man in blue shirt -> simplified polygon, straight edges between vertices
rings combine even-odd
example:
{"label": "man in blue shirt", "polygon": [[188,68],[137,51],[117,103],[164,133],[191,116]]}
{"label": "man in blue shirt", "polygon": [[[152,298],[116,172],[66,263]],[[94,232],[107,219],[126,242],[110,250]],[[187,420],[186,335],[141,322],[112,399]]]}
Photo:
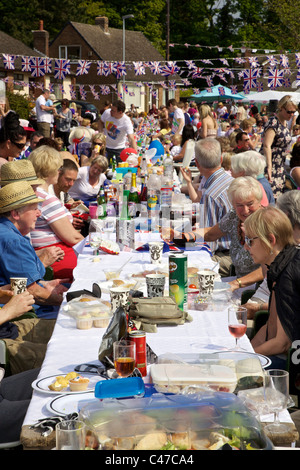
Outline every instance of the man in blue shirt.
{"label": "man in blue shirt", "polygon": [[35,310],[38,317],[51,318],[56,318],[61,303],[63,298],[63,292],[68,289],[61,284],[66,280],[43,281],[46,269],[36,254],[27,235],[34,229],[36,221],[40,214],[37,203],[43,201],[37,198],[31,186],[24,181],[14,183],[8,184],[0,190],[0,285],[9,285],[11,277],[23,277],[27,278],[27,290],[34,296],[35,302]]}

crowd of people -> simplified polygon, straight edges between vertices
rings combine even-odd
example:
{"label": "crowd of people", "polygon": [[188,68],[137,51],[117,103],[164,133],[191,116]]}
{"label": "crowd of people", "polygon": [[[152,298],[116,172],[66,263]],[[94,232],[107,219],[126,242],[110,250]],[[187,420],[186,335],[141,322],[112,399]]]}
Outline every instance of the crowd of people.
{"label": "crowd of people", "polygon": [[[21,374],[38,374],[63,296],[73,279],[73,273],[77,260],[73,247],[84,238],[82,220],[69,212],[83,202],[95,200],[101,186],[109,183],[108,172],[111,161],[122,162],[122,153],[126,148],[136,155],[143,148],[138,145],[145,137],[161,146],[163,154],[171,155],[174,162],[181,163],[184,158],[188,142],[194,142],[194,153],[191,163],[198,171],[194,177],[190,168],[179,168],[183,181],[180,190],[204,211],[203,226],[195,225],[189,233],[170,230],[170,237],[180,246],[202,239],[210,245],[213,258],[220,266],[220,275],[224,277],[234,274],[230,284],[232,291],[254,284],[260,285],[252,301],[247,303],[249,320],[263,304],[270,312],[268,322],[252,340],[253,350],[272,358],[273,364],[285,368],[288,350],[300,334],[298,248],[300,241],[299,152],[298,129],[296,123],[298,108],[289,95],[280,100],[276,113],[269,113],[265,107],[218,103],[213,106],[205,103],[181,102],[172,99],[158,109],[154,104],[148,113],[138,112],[133,105],[129,111],[121,100],[106,104],[98,120],[84,122],[66,99],[62,100],[62,109],[58,114],[49,93],[46,89],[36,101],[37,129],[28,137],[13,109],[2,114],[0,132],[0,295],[1,299],[0,338],[5,341],[9,353],[11,374],[17,381]],[[14,297],[10,288],[10,277],[27,277],[27,291]],[[3,438],[2,415],[8,419],[7,409],[2,406],[0,387],[0,443]],[[13,429],[19,429],[15,422],[22,422],[20,415],[26,411],[26,406],[17,411]],[[17,319],[32,309],[35,313],[34,318]],[[263,301],[258,299],[260,289],[264,291]],[[24,391],[24,399],[27,404],[28,398]],[[72,125],[77,118],[77,126]]]}

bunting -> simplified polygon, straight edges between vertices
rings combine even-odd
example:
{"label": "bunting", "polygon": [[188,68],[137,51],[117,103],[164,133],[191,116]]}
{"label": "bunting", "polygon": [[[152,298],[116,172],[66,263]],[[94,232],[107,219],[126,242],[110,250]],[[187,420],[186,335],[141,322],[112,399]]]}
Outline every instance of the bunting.
{"label": "bunting", "polygon": [[54,76],[57,79],[64,79],[68,73],[69,75],[70,73],[70,60],[64,59],[55,59]]}
{"label": "bunting", "polygon": [[15,68],[15,56],[7,54],[3,54],[3,61],[5,69],[12,70],[16,69]]}

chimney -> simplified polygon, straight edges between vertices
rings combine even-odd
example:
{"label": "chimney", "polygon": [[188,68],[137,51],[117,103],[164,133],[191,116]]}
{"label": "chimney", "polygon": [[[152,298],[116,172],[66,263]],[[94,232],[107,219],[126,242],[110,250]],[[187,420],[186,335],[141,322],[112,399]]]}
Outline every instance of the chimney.
{"label": "chimney", "polygon": [[109,21],[107,17],[103,16],[99,16],[95,18],[95,24],[101,26],[105,33],[109,33],[108,27],[109,25]]}
{"label": "chimney", "polygon": [[49,35],[48,31],[45,31],[44,28],[43,20],[39,20],[39,30],[36,30],[32,31],[33,35],[33,45],[34,49],[40,52],[46,56],[49,56]]}

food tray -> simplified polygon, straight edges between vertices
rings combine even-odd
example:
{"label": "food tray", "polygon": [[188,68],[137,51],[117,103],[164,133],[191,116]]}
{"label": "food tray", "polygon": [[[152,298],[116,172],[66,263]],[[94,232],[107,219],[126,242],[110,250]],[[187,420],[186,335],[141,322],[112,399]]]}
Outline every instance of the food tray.
{"label": "food tray", "polygon": [[204,393],[186,396],[180,395],[169,395],[155,394],[150,397],[116,400],[101,400],[82,405],[79,414],[79,419],[83,420],[97,435],[102,450],[189,450],[221,449],[225,443],[231,448],[238,449],[272,449],[272,444],[264,435],[260,425],[235,394],[209,391]]}
{"label": "food tray", "polygon": [[112,316],[111,308],[109,303],[105,303],[99,299],[87,296],[83,296],[67,303],[67,305],[63,307],[63,313],[73,318],[76,322],[76,327],[79,329],[88,329],[93,326],[99,328],[107,328],[108,325]]}
{"label": "food tray", "polygon": [[161,392],[178,393],[188,386],[210,388],[217,391],[232,392],[236,389],[237,379],[235,372],[229,367],[216,364],[181,364],[153,364],[151,367],[151,378],[157,391]]}

